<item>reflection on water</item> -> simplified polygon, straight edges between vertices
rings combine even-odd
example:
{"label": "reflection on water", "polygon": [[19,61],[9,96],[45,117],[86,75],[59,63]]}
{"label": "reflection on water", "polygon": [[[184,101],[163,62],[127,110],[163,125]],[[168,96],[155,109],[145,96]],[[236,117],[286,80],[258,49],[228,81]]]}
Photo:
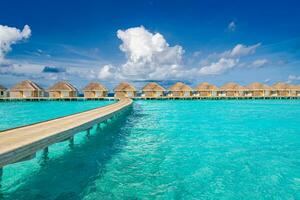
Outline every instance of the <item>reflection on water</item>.
{"label": "reflection on water", "polygon": [[85,132],[80,133],[75,136],[75,143],[73,148],[69,148],[67,141],[50,146],[47,158],[45,159],[43,153],[39,152],[36,158],[30,161],[8,166],[5,170],[3,180],[3,185],[1,189],[3,199],[26,199],[30,200],[35,199],[80,199],[82,189],[88,187],[92,189],[94,180],[100,177],[105,169],[106,162],[114,155],[119,153],[126,142],[125,138],[127,133],[123,132],[122,129],[127,121],[134,115],[130,107],[127,111],[123,111],[121,115],[111,119],[106,123],[102,123],[100,127],[94,126],[88,138]]}

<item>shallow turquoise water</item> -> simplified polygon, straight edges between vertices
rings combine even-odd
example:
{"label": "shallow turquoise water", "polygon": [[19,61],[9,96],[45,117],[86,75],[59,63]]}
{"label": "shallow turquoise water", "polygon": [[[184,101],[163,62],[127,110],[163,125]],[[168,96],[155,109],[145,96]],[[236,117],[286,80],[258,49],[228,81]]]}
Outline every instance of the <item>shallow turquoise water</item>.
{"label": "shallow turquoise water", "polygon": [[286,100],[269,100],[241,101],[233,100],[231,101],[135,101],[133,108],[107,124],[102,124],[101,129],[94,128],[90,139],[86,138],[85,133],[78,134],[75,138],[75,146],[70,149],[67,142],[56,144],[50,147],[49,159],[43,159],[40,152],[34,160],[8,166],[4,171],[1,193],[3,199],[144,199],[300,199],[300,101]]}
{"label": "shallow turquoise water", "polygon": [[0,126],[0,130],[6,129],[38,122],[55,118],[72,114],[103,106],[114,102],[112,101],[41,101],[37,102],[19,101],[15,101],[13,102],[0,102],[0,120],[1,118]]}

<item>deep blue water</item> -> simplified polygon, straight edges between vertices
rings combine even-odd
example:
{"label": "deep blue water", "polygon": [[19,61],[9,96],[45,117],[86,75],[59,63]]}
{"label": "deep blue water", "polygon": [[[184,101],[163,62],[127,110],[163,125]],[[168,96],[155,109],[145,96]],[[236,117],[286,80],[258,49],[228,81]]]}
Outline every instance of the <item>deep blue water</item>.
{"label": "deep blue water", "polygon": [[235,100],[225,101],[135,101],[132,109],[125,112],[120,116],[106,124],[102,124],[100,129],[94,128],[89,140],[83,131],[75,137],[75,146],[71,149],[66,141],[50,146],[49,159],[43,159],[40,152],[34,160],[8,166],[4,170],[1,193],[3,199],[111,199],[300,199],[300,101],[292,100]]}

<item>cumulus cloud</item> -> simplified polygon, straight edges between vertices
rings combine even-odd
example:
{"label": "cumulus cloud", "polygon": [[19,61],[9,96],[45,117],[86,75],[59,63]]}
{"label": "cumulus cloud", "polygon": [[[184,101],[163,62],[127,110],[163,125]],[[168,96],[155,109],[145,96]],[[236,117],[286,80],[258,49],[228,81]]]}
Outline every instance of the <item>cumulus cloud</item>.
{"label": "cumulus cloud", "polygon": [[[119,71],[122,77],[129,77],[135,79],[146,79],[157,78],[156,75],[164,74],[168,71],[178,67],[181,63],[184,51],[182,47],[178,45],[172,46],[168,44],[163,36],[159,33],[151,33],[142,26],[140,27],[136,27],[125,30],[118,30],[117,37],[123,42],[120,46],[120,50],[124,52],[128,58],[126,63],[122,65]],[[104,71],[108,69],[107,66]]]}
{"label": "cumulus cloud", "polygon": [[257,44],[251,46],[247,46],[242,44],[238,44],[229,52],[224,53],[227,54],[231,57],[239,57],[249,55],[255,53],[256,49],[261,45],[261,43],[257,43]]}
{"label": "cumulus cloud", "polygon": [[[153,33],[141,26],[117,31],[117,36],[122,42],[120,46],[120,50],[125,53],[127,58],[126,62],[118,66],[109,64],[104,66],[99,70],[98,77],[99,79],[112,80],[121,79],[138,80],[145,80],[154,79],[159,80],[170,79],[197,78],[204,75],[216,75],[221,74],[238,66],[242,66],[244,64],[240,62],[240,58],[255,53],[256,49],[261,45],[260,43],[248,46],[247,45],[239,44],[229,50],[219,54],[216,53],[208,59],[203,59],[198,66],[190,67],[184,65],[183,60],[184,49],[179,45],[170,46],[163,35],[159,33]],[[265,64],[266,60],[260,60],[254,63],[256,65],[261,65]]]}
{"label": "cumulus cloud", "polygon": [[31,35],[31,30],[29,26],[27,25],[25,25],[22,31],[14,27],[11,27],[0,25],[0,63],[3,63],[5,58],[5,56],[10,50],[11,52],[11,46],[19,41],[29,38]]}
{"label": "cumulus cloud", "polygon": [[233,21],[229,23],[227,28],[230,32],[234,32],[236,29],[236,25],[234,21]]}
{"label": "cumulus cloud", "polygon": [[[243,67],[241,66],[245,66],[245,63],[241,63],[240,60],[242,57],[253,54],[257,48],[262,44],[259,43],[254,45],[248,46],[242,44],[238,44],[232,49],[224,52],[220,54],[214,54],[213,58],[214,57],[217,57],[218,59],[217,61],[213,61],[209,62],[207,60],[206,61],[201,63],[205,63],[205,65],[201,67],[200,65],[200,70],[197,72],[201,75],[216,75],[221,74],[238,66]],[[258,60],[253,62],[252,65],[254,65],[257,67],[261,66],[267,63],[267,59],[262,59],[264,60]]]}
{"label": "cumulus cloud", "polygon": [[107,80],[117,78],[114,76],[118,76],[117,69],[115,66],[109,64],[107,65],[106,65],[101,68],[99,73],[98,74],[98,78],[101,79],[105,79]]}
{"label": "cumulus cloud", "polygon": [[261,67],[268,63],[268,60],[266,59],[259,59],[254,61],[253,61],[251,65],[254,67],[258,67],[256,68]]}
{"label": "cumulus cloud", "polygon": [[211,63],[210,65],[202,67],[199,71],[200,74],[207,75],[215,75],[220,74],[236,66],[239,60],[238,59],[226,58],[220,58],[219,61]]}

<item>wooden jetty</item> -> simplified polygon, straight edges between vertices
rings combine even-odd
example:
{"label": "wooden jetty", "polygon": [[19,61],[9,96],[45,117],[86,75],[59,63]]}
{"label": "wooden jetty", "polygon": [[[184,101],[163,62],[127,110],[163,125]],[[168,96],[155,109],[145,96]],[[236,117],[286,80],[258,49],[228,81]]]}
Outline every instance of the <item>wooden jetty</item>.
{"label": "wooden jetty", "polygon": [[30,159],[35,156],[36,152],[40,150],[48,151],[48,146],[58,142],[69,140],[71,144],[74,141],[72,136],[81,131],[87,131],[87,135],[93,125],[98,124],[110,118],[133,104],[131,99],[122,99],[110,105],[75,114],[30,125],[11,129],[0,132],[0,178],[1,180],[2,169],[4,166],[21,161]]}

